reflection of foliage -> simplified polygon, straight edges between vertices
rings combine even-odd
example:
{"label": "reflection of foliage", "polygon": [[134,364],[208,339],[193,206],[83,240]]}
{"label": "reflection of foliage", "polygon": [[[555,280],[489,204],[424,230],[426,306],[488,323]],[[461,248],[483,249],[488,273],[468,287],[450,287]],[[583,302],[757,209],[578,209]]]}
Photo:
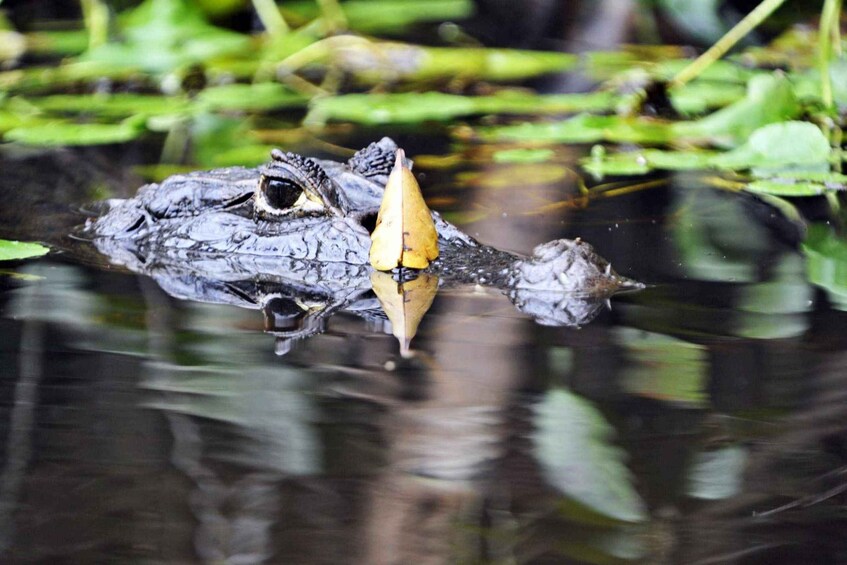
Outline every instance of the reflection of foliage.
{"label": "reflection of foliage", "polygon": [[629,393],[694,407],[704,407],[706,400],[706,391],[707,365],[706,353],[703,347],[668,336],[624,328],[620,330],[619,337],[627,352],[628,361],[623,370],[623,388]]}
{"label": "reflection of foliage", "polygon": [[830,227],[822,224],[810,225],[803,247],[807,259],[806,263],[809,281],[814,284],[826,289],[838,309],[847,309],[847,241]]}
{"label": "reflection of foliage", "polygon": [[631,485],[630,473],[624,464],[621,450],[609,444],[613,429],[594,407],[579,397],[567,391],[559,389],[550,392],[534,408],[535,431],[533,435],[536,456],[549,483],[569,499],[565,506],[589,522],[608,520],[636,523],[646,521],[646,516],[642,501]]}

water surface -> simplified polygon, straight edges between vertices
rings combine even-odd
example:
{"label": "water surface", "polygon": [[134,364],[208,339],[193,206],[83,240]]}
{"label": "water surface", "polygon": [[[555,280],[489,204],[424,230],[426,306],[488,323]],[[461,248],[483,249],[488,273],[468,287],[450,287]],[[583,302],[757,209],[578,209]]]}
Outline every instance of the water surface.
{"label": "water surface", "polygon": [[266,332],[260,310],[174,299],[150,278],[111,268],[92,248],[64,237],[94,198],[130,195],[143,180],[132,166],[152,161],[145,146],[37,153],[3,150],[3,237],[47,241],[58,251],[42,259],[5,265],[0,281],[0,454],[0,553],[6,563],[837,563],[847,559],[844,541],[845,403],[844,313],[826,291],[810,283],[796,228],[761,201],[711,188],[702,176],[657,176],[649,188],[585,202],[579,199],[578,149],[544,165],[494,165],[484,147],[466,147],[456,168],[439,168],[443,142],[415,147],[415,136],[398,139],[419,160],[422,186],[432,205],[484,243],[520,252],[553,238],[578,236],[590,242],[622,273],[650,284],[643,292],[621,295],[582,328],[539,325],[494,289],[462,288],[439,292],[404,358],[386,320],[347,312],[334,315],[320,334],[290,343]]}

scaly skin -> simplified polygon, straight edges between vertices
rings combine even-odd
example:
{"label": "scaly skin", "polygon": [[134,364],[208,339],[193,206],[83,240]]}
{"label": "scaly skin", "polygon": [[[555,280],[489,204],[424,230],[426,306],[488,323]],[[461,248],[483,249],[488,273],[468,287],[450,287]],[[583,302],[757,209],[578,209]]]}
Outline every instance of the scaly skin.
{"label": "scaly skin", "polygon": [[[357,277],[367,275],[370,237],[366,226],[377,213],[396,144],[387,137],[356,154],[347,164],[315,160],[275,151],[271,162],[260,169],[230,168],[172,176],[160,184],[144,185],[133,199],[107,201],[107,212],[88,223],[81,233],[113,261],[140,273],[190,273],[203,279],[228,281],[281,276],[288,282],[317,283],[336,290],[347,285],[357,286]],[[620,289],[639,288],[639,284],[616,274],[588,243],[558,239],[537,247],[531,257],[524,257],[482,245],[433,212],[439,239],[440,256],[427,270],[439,275],[444,285],[472,283],[493,286],[512,293],[572,293],[605,297]],[[298,203],[280,210],[268,204],[289,199]]]}

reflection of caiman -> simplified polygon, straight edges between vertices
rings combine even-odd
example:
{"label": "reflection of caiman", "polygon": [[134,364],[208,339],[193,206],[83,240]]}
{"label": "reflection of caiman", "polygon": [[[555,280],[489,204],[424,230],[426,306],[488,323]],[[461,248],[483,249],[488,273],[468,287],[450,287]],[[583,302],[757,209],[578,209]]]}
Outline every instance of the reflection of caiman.
{"label": "reflection of caiman", "polygon": [[[397,148],[393,141],[386,138],[358,152],[346,163],[320,161],[274,150],[272,161],[259,169],[231,168],[173,176],[161,183],[144,186],[133,199],[106,201],[104,215],[89,221],[81,233],[114,262],[136,271],[153,276],[171,295],[190,299],[266,307],[276,299],[299,297],[300,305],[313,301],[348,308],[370,290],[369,237]],[[516,305],[545,324],[574,325],[591,320],[598,304],[615,291],[642,286],[615,273],[590,245],[579,240],[557,240],[538,246],[529,258],[483,246],[433,212],[439,239],[440,257],[426,270],[439,276],[442,284],[480,284],[505,290]],[[330,314],[322,307],[322,321]]]}

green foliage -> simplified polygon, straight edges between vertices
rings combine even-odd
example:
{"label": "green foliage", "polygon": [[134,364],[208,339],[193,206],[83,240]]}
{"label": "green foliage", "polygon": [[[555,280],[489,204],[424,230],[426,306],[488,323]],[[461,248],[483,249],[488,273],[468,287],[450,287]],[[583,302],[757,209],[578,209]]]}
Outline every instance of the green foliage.
{"label": "green foliage", "polygon": [[120,68],[131,67],[154,73],[172,71],[183,66],[204,61],[218,56],[241,52],[248,46],[248,37],[209,25],[196,5],[183,0],[145,0],[141,5],[123,15],[119,22],[123,39],[119,42],[110,42],[97,47],[85,54],[82,59]]}
{"label": "green foliage", "polygon": [[482,114],[548,114],[611,110],[618,99],[612,92],[601,92],[582,94],[538,95],[521,91],[504,91],[494,95],[469,97],[436,92],[380,94],[355,94],[315,99],[312,104],[309,121],[314,123],[335,120],[347,121],[366,124],[417,123],[433,120],[445,121],[458,117]]}
{"label": "green foliage", "polygon": [[17,260],[41,256],[49,252],[48,248],[36,243],[32,243],[4,240],[0,240],[0,261],[4,261]]}
{"label": "green foliage", "polygon": [[[462,20],[473,14],[474,6],[470,0],[429,0],[422,2],[411,0],[348,0],[342,5],[349,29],[365,33],[400,32],[412,24],[422,22],[453,21]],[[282,9],[287,19],[295,23],[304,23],[321,16],[317,2],[307,0],[282,3]]]}

